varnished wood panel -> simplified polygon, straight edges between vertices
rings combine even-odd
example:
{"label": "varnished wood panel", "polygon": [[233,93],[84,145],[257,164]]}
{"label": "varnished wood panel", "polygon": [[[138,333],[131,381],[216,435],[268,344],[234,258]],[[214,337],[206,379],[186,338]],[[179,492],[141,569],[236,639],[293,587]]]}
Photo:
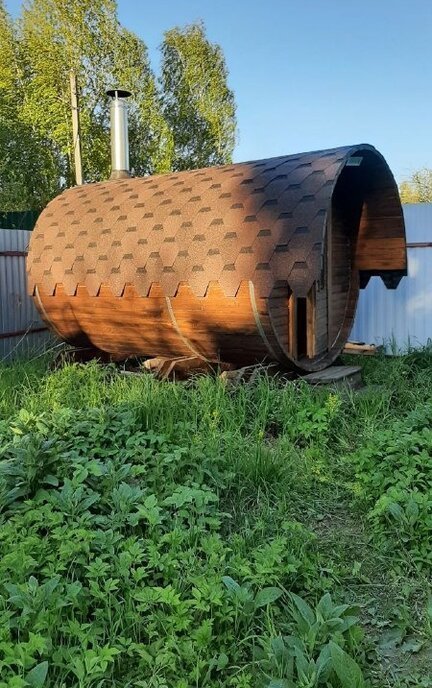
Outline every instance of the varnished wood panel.
{"label": "varnished wood panel", "polygon": [[315,355],[321,355],[327,350],[327,326],[328,322],[327,313],[327,295],[326,284],[321,285],[317,285],[316,291],[315,304],[316,313],[315,316]]}
{"label": "varnished wood panel", "polygon": [[405,231],[403,214],[400,210],[400,201],[397,186],[391,183],[380,173],[382,165],[377,169],[371,167],[370,176],[370,187],[365,192],[361,215],[355,259],[356,269],[378,275],[385,271],[400,272],[405,275],[407,265]]}
{"label": "varnished wood panel", "polygon": [[309,292],[307,299],[307,354],[310,359],[314,358],[316,354],[316,287],[314,285]]}
{"label": "varnished wood panel", "polygon": [[[103,285],[98,296],[90,296],[85,287],[79,287],[75,296],[68,296],[60,284],[53,295],[40,294],[38,305],[48,320],[55,321],[59,335],[74,344],[84,346],[91,345],[97,350],[105,351],[118,357],[135,355],[146,356],[190,356],[194,354],[212,360],[256,362],[270,359],[269,351],[258,329],[250,298],[248,283],[243,283],[236,297],[226,297],[217,285],[211,285],[206,296],[201,298],[195,296],[187,285],[181,285],[177,295],[170,299],[171,313],[166,299],[159,285],[153,285],[148,297],[140,297],[130,285],[121,297],[114,297],[109,289]],[[267,301],[261,298],[256,306],[262,327],[269,342],[276,346],[267,311]],[[81,331],[86,333],[85,338],[80,338]]]}

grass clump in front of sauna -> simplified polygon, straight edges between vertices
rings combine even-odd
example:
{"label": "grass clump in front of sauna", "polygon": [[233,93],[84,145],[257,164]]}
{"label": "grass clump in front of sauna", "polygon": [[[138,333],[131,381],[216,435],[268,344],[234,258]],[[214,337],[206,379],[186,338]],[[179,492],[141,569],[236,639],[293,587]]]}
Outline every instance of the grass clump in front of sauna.
{"label": "grass clump in front of sauna", "polygon": [[432,606],[430,602],[432,499],[429,495],[432,469],[432,361],[428,351],[398,359],[370,359],[362,361],[368,388],[358,393],[317,392],[300,382],[286,385],[262,376],[253,384],[229,389],[221,381],[204,376],[189,384],[159,383],[149,376],[126,378],[110,367],[70,365],[51,373],[43,362],[0,367],[0,686],[187,688],[191,686],[296,688],[374,686],[427,686],[432,646]]}

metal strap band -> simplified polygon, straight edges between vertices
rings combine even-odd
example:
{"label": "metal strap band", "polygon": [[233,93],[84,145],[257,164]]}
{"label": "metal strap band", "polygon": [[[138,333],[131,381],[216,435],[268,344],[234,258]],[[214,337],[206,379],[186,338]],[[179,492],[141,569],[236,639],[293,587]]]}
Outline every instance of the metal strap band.
{"label": "metal strap band", "polygon": [[171,319],[172,324],[178,335],[185,345],[195,356],[204,360],[207,361],[209,360],[206,358],[196,350],[190,342],[183,334],[180,329],[173,310],[171,302],[169,297],[165,297],[166,302],[168,311]]}
{"label": "metal strap band", "polygon": [[257,329],[269,353],[273,360],[279,360],[279,357],[277,356],[268,339],[263,328],[258,311],[255,296],[255,291],[253,283],[249,280],[249,292],[250,300],[252,308]]}
{"label": "metal strap band", "polygon": [[277,360],[284,362],[288,359],[291,360],[289,356],[286,352],[280,337],[278,333],[274,323],[274,319],[271,308],[269,308],[269,314],[268,312],[270,322],[272,329],[273,335],[281,352]]}
{"label": "metal strap band", "polygon": [[35,286],[34,293],[38,303],[41,313],[42,311],[42,316],[46,323],[49,324],[50,328],[55,331],[55,332],[60,339],[64,340],[64,338],[56,327],[51,321],[47,314],[40,297],[39,291],[37,286]]}

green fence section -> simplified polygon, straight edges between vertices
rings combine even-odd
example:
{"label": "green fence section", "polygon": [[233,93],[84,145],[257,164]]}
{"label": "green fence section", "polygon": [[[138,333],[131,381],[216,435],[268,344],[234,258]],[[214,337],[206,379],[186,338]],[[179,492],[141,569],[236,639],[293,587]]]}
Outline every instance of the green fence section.
{"label": "green fence section", "polygon": [[41,211],[39,210],[27,210],[29,211],[11,212],[0,212],[0,228],[9,229],[18,229],[32,231],[36,223],[38,217]]}

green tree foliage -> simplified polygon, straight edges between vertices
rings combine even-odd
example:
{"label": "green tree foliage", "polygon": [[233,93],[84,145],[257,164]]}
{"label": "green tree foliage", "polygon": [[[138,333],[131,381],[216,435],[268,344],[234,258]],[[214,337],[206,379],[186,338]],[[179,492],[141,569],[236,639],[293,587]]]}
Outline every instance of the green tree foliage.
{"label": "green tree foliage", "polygon": [[134,96],[129,100],[128,117],[129,123],[130,157],[131,166],[137,175],[167,172],[172,169],[173,138],[167,123],[163,117],[161,97],[157,87],[157,83],[149,65],[147,50],[143,42],[134,34],[126,30],[121,30],[117,36],[118,44],[117,52],[120,58],[116,60],[112,84],[125,84]]}
{"label": "green tree foliage", "polygon": [[17,64],[16,45],[12,23],[5,9],[3,0],[0,0],[0,102],[4,114],[14,106],[14,92],[17,87],[18,78],[17,69]]}
{"label": "green tree foliage", "polygon": [[58,191],[59,181],[56,172],[56,161],[53,152],[31,123],[23,121],[22,114],[25,101],[24,76],[19,45],[13,24],[5,10],[2,0],[0,0],[0,206],[3,211],[21,210],[38,208]]}
{"label": "green tree foliage", "polygon": [[401,202],[407,203],[432,202],[432,169],[424,168],[415,172],[409,180],[401,183],[400,190]]}
{"label": "green tree foliage", "polygon": [[70,71],[76,74],[79,87],[83,167],[85,181],[101,180],[108,176],[110,167],[108,88],[118,84],[133,93],[129,103],[131,165],[138,175],[158,173],[230,161],[235,137],[235,114],[233,94],[227,87],[227,73],[221,49],[208,41],[201,25],[168,31],[162,49],[162,75],[159,82],[151,69],[146,46],[142,40],[118,22],[116,0],[26,0],[21,17],[14,25],[0,1],[0,206],[2,210],[42,207],[60,188],[75,183],[70,96]]}
{"label": "green tree foliage", "polygon": [[38,210],[52,197],[60,190],[60,181],[58,177],[58,161],[46,141],[42,138],[28,125],[16,118],[7,119],[0,113],[0,209],[4,212],[13,211]]}
{"label": "green tree foliage", "polygon": [[194,24],[183,29],[175,28],[166,32],[162,48],[162,82],[164,113],[174,138],[174,151],[173,168],[178,170],[224,163],[231,159],[235,141],[236,128],[234,95],[227,85],[227,71],[223,54],[220,46],[210,43],[201,24]]}
{"label": "green tree foliage", "polygon": [[[159,150],[152,140],[155,134],[151,127],[152,121],[157,115],[158,104],[154,80],[144,43],[133,34],[120,26],[116,13],[117,9],[114,0],[71,0],[66,3],[61,0],[32,0],[24,8],[22,20],[22,39],[29,77],[25,115],[28,121],[35,122],[41,133],[49,138],[58,148],[63,159],[63,174],[68,184],[73,182],[73,148],[70,106],[69,73],[71,69],[76,73],[80,87],[81,101],[80,105],[84,170],[84,179],[95,180],[106,177],[109,172],[109,127],[106,88],[118,83],[134,92],[134,100],[131,107],[131,149],[142,153],[133,160],[140,173],[152,171],[159,166]],[[141,112],[152,113],[145,132],[138,121]]]}

